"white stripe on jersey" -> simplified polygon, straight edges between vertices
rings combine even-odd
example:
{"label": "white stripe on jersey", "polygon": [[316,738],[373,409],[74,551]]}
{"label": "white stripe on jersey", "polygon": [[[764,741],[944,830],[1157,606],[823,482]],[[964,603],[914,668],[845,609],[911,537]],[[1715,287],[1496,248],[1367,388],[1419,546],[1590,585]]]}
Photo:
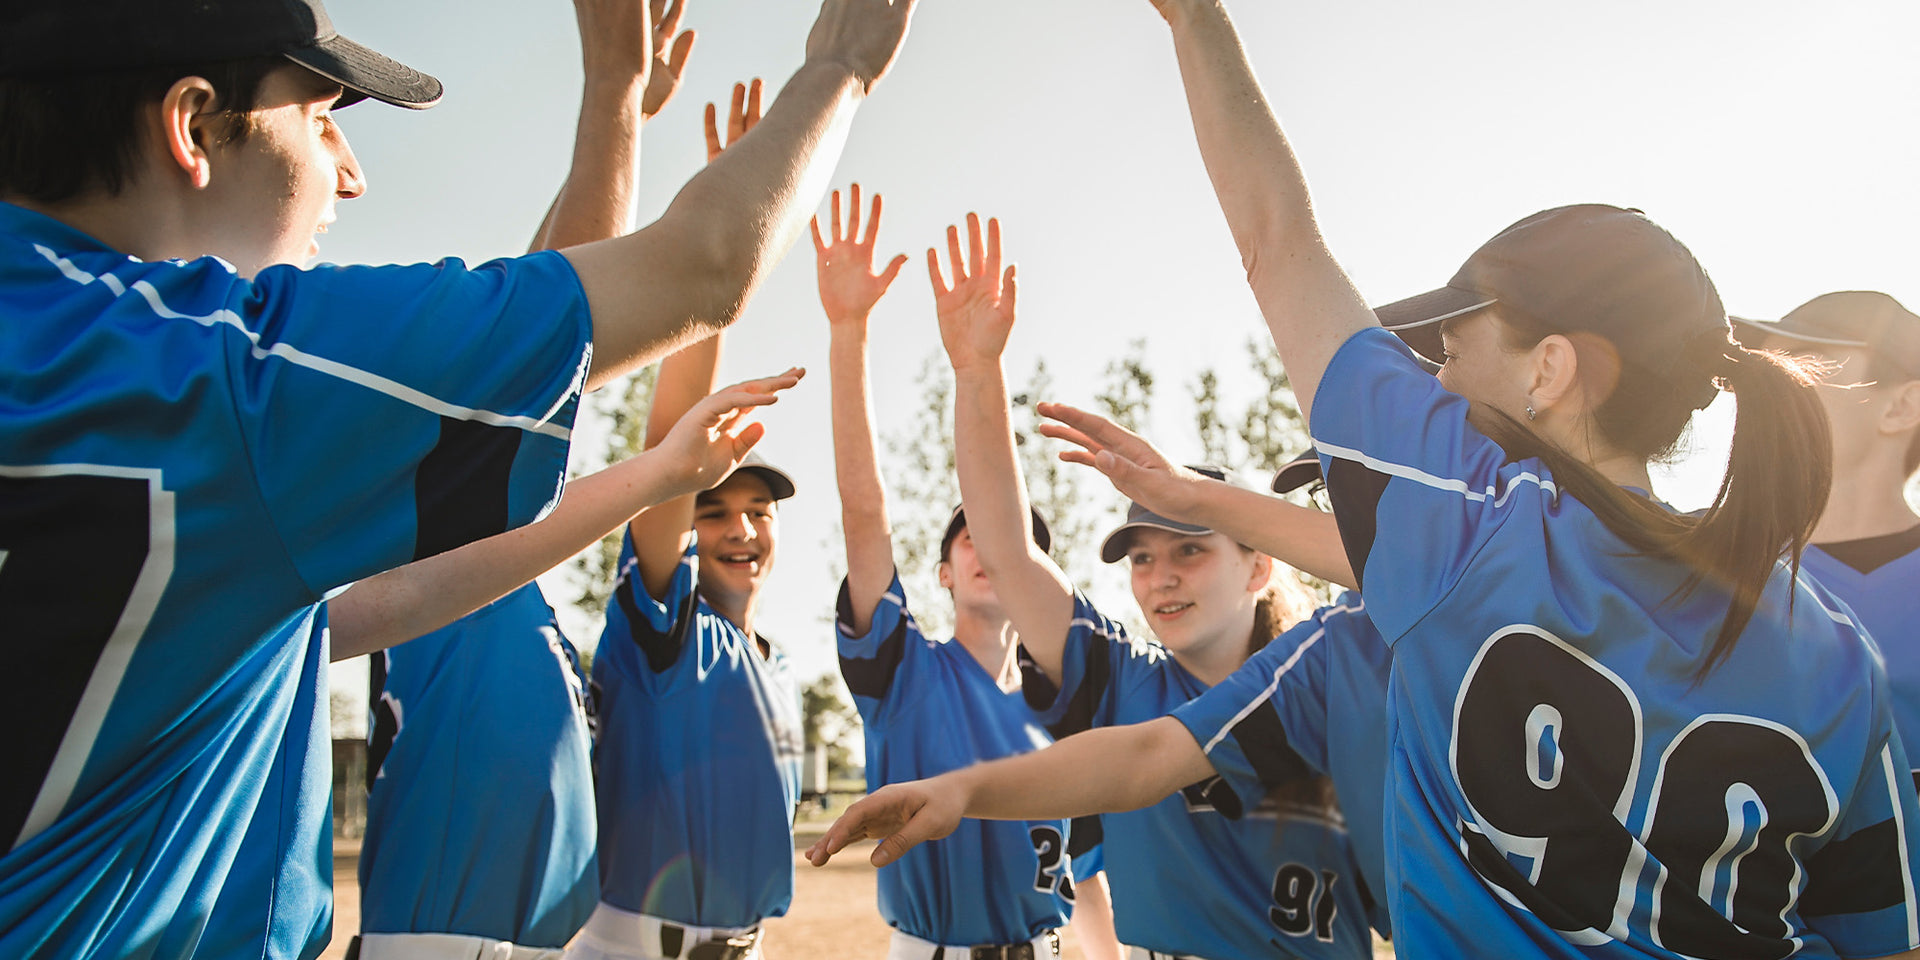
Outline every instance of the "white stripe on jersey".
{"label": "white stripe on jersey", "polygon": [[69,802],[139,642],[149,624],[173,572],[175,537],[174,493],[163,488],[160,470],[89,464],[60,464],[36,466],[0,466],[0,475],[22,477],[73,475],[128,477],[149,482],[149,549],[120,617],[99,656],[18,837],[1,839],[10,851],[53,824]]}
{"label": "white stripe on jersey", "polygon": [[[1293,668],[1304,653],[1324,637],[1326,630],[1324,624],[1297,646],[1294,652],[1275,670],[1273,678],[1269,685],[1258,694],[1229,720],[1203,747],[1203,754],[1210,754],[1217,745],[1224,740],[1235,727],[1276,692],[1282,678]],[[1358,605],[1350,606],[1341,605],[1328,609],[1326,616],[1359,613],[1365,610],[1364,598]]]}
{"label": "white stripe on jersey", "polygon": [[[550,421],[571,392],[564,394],[541,418],[505,414],[451,403],[380,375],[308,353],[282,342],[263,348],[258,333],[247,328],[238,314],[224,309],[203,315],[183,314],[168,307],[149,283],[137,280],[131,289],[143,298],[159,318],[191,320],[204,326],[227,325],[239,331],[251,342],[254,358],[278,357],[296,365],[371,389],[433,414],[461,420],[515,428],[565,441],[570,439],[570,429]],[[35,249],[70,279],[82,285],[99,282],[117,297],[124,296],[129,288],[112,275],[95,276],[82,270],[44,245],[35,244]],[[584,379],[585,363],[575,380]]]}
{"label": "white stripe on jersey", "polygon": [[1899,773],[1893,764],[1890,745],[1884,745],[1880,754],[1898,839],[1898,853],[1902,867],[1901,872],[1907,921],[1908,949],[1920,947],[1920,907],[1916,903],[1916,895],[1912,873],[1906,866],[1910,863],[1905,821],[1896,779]]}
{"label": "white stripe on jersey", "polygon": [[1434,476],[1416,468],[1381,460],[1356,449],[1338,446],[1315,438],[1312,445],[1318,450],[1332,457],[1357,462],[1377,472],[1409,480],[1436,489],[1456,493],[1471,501],[1478,502],[1492,501],[1492,507],[1501,507],[1520,484],[1530,482],[1536,484],[1543,492],[1557,496],[1557,485],[1530,472],[1523,472],[1515,476],[1504,491],[1497,491],[1492,485],[1481,491],[1472,490],[1465,481]]}

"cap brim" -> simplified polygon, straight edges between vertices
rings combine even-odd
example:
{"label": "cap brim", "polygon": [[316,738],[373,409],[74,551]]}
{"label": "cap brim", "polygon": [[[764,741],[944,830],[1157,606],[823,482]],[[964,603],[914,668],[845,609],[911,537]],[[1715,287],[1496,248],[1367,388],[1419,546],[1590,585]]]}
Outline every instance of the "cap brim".
{"label": "cap brim", "polygon": [[1272,492],[1284,494],[1321,479],[1321,466],[1317,453],[1310,450],[1284,465],[1277,471],[1271,485]]}
{"label": "cap brim", "polygon": [[1125,523],[1111,531],[1101,543],[1100,554],[1102,562],[1112,564],[1125,556],[1131,531],[1144,528],[1159,529],[1182,535],[1205,535],[1213,532],[1210,528],[1174,521],[1155,515]]}
{"label": "cap brim", "polygon": [[1418,353],[1435,362],[1443,362],[1444,353],[1441,344],[1441,325],[1447,320],[1467,315],[1495,304],[1497,299],[1487,294],[1448,286],[1374,308],[1374,313],[1382,326],[1399,337]]}
{"label": "cap brim", "polygon": [[1812,345],[1869,348],[1873,346],[1864,339],[1851,337],[1836,337],[1826,332],[1814,333],[1799,329],[1787,320],[1773,321],[1762,321],[1730,316],[1733,336],[1746,349],[1761,349],[1768,336],[1779,336]]}
{"label": "cap brim", "polygon": [[[1030,507],[1031,532],[1033,540],[1043,553],[1051,550],[1051,536],[1050,529],[1044,518],[1038,513],[1037,508]],[[942,538],[942,553],[944,556],[947,547],[965,524],[964,515],[964,504],[954,507]]]}
{"label": "cap brim", "polygon": [[336,35],[313,45],[287,52],[286,57],[322,76],[341,84],[347,91],[336,106],[345,106],[367,97],[410,109],[423,109],[433,106],[443,97],[443,84],[435,77],[415,70],[344,37]]}
{"label": "cap brim", "polygon": [[795,496],[796,487],[791,477],[779,469],[763,463],[743,464],[736,469],[736,473],[751,473],[761,478],[769,488],[769,493],[776,502]]}

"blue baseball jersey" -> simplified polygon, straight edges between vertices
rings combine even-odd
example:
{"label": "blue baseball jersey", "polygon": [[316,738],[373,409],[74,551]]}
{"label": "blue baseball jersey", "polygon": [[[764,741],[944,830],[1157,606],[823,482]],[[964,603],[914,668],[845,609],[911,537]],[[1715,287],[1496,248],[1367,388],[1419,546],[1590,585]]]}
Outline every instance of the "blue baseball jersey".
{"label": "blue baseball jersey", "polygon": [[[1384,789],[1388,762],[1387,691],[1392,662],[1390,652],[1366,615],[1364,601],[1357,593],[1347,592],[1255,653],[1227,679],[1172,712],[1187,727],[1222,777],[1242,796],[1259,795],[1298,775],[1289,751],[1333,780],[1361,878],[1369,892],[1387,890],[1384,820]],[[1369,896],[1370,920],[1383,934],[1392,935],[1384,902]]]}
{"label": "blue baseball jersey", "polygon": [[[1887,680],[1872,646],[1830,593],[1780,563],[1731,656],[1704,678],[1695,673],[1724,619],[1730,595],[1710,584],[1686,593],[1687,567],[1637,554],[1575,498],[1563,495],[1538,459],[1515,460],[1468,423],[1468,401],[1443,389],[1388,332],[1374,329],[1355,334],[1335,355],[1314,398],[1312,427],[1338,520],[1372,620],[1394,653],[1390,689],[1390,903],[1398,947],[1418,956],[1880,956],[1920,945],[1909,827],[1916,815],[1913,785],[1893,722]],[[1391,549],[1375,549],[1375,531],[1392,530]]]}
{"label": "blue baseball jersey", "polygon": [[155,957],[317,954],[328,926],[326,650],[316,605],[333,587],[531,520],[553,502],[563,475],[569,430],[588,359],[589,316],[576,276],[557,254],[467,266],[269,268],[250,281],[219,260],[140,262],[44,216],[0,203],[0,484],[0,613],[9,633],[0,668],[13,686],[0,711],[12,742],[0,806],[0,956]]}
{"label": "blue baseball jersey", "polygon": [[[867,787],[927,778],[985,761],[1040,749],[1052,740],[1018,690],[1007,693],[958,641],[929,641],[907,608],[898,574],[875,606],[866,633],[853,634],[851,602],[844,580],[837,603],[840,666],[864,725]],[[966,818],[949,837],[921,844],[878,872],[879,912],[889,925],[925,941],[954,946],[1021,943],[1066,924],[1073,893],[1068,821],[987,821]]]}
{"label": "blue baseball jersey", "polygon": [[803,737],[798,687],[787,659],[713,610],[697,593],[697,551],[690,545],[661,599],[651,598],[638,569],[629,532],[624,538],[619,572],[592,670],[597,684],[600,735],[595,754],[602,900],[615,907],[695,926],[741,928],[784,914],[791,900],[793,871],[792,819],[799,799]]}
{"label": "blue baseball jersey", "polygon": [[[1252,960],[1275,957],[1358,958],[1371,956],[1365,887],[1356,870],[1344,823],[1336,810],[1272,803],[1264,793],[1244,797],[1219,776],[1194,784],[1146,809],[1101,815],[1103,854],[1114,906],[1116,934],[1125,943],[1155,951],[1224,960]],[[1129,637],[1122,626],[1107,619],[1078,592],[1058,684],[1031,672],[1031,701],[1055,694],[1040,712],[1058,737],[1095,727],[1143,722],[1163,717],[1209,689],[1153,642]],[[1288,755],[1296,779],[1313,775],[1298,755]]]}
{"label": "blue baseball jersey", "polygon": [[1817,546],[1811,546],[1803,553],[1802,570],[1847,604],[1857,621],[1871,634],[1881,652],[1892,692],[1892,706],[1896,729],[1902,732],[1902,739],[1912,736],[1920,743],[1920,644],[1914,637],[1915,624],[1920,624],[1920,552],[1909,553],[1865,573],[1838,560]]}
{"label": "blue baseball jersey", "polygon": [[455,623],[371,657],[368,822],[359,864],[362,932],[463,934],[546,948],[563,948],[599,901],[588,698],[575,654],[536,584],[530,583]]}

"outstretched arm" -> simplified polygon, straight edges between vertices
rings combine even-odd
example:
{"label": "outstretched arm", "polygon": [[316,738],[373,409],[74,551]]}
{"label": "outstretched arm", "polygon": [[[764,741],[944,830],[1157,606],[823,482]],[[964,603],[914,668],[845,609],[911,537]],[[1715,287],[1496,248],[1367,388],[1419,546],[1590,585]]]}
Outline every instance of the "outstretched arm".
{"label": "outstretched arm", "polygon": [[803,373],[796,369],[780,376],[741,383],[704,399],[683,417],[661,444],[621,463],[569,484],[562,502],[549,516],[535,523],[363,580],[329,602],[332,659],[344,659],[404,642],[444,626],[528,582],[593,543],[646,507],[718,484],[763,435],[764,428],[743,418],[752,408],[777,402],[777,393],[796,384]]}
{"label": "outstretched arm", "polygon": [[872,310],[907,260],[904,254],[896,256],[880,274],[873,271],[875,242],[882,211],[882,198],[875,193],[864,239],[860,239],[861,197],[858,183],[852,185],[846,224],[843,232],[840,191],[833,191],[831,203],[831,242],[821,236],[817,216],[812,222],[820,298],[829,322],[832,430],[847,560],[847,582],[853,619],[849,626],[865,634],[873,611],[892,580],[894,568],[890,524],[877,459],[868,380],[867,323]]}
{"label": "outstretched arm", "polygon": [[1353,589],[1358,588],[1333,515],[1207,477],[1172,463],[1146,440],[1102,416],[1060,403],[1041,403],[1037,411],[1054,422],[1041,424],[1040,433],[1078,446],[1062,452],[1061,459],[1098,468],[1120,492],[1163,516],[1208,527],[1242,544],[1317,577]]}
{"label": "outstretched arm", "polygon": [[856,107],[888,69],[904,39],[915,0],[825,0],[807,42],[806,61],[782,91],[757,132],[693,177],[658,221],[630,235],[566,250],[585,292],[593,322],[594,350],[590,386],[596,386],[728,325],[737,318],[761,280],[788,249],[820,197],[841,150]]}
{"label": "outstretched arm", "polygon": [[[724,337],[716,335],[689,344],[662,360],[652,395],[644,439],[647,448],[660,441],[685,412],[714,389]],[[640,578],[652,596],[662,596],[693,535],[694,494],[689,494],[635,517],[630,526]],[[750,84],[734,84],[726,140],[722,144],[715,105],[709,102],[705,115],[707,154],[710,165],[744,138],[760,121],[762,84],[757,78]]]}
{"label": "outstretched arm", "polygon": [[1309,414],[1320,376],[1340,345],[1354,333],[1377,322],[1326,247],[1313,215],[1307,185],[1298,163],[1249,64],[1223,0],[1151,0],[1170,25],[1200,152],[1242,258],[1248,279],[1290,377],[1303,414]]}
{"label": "outstretched arm", "polygon": [[612,238],[629,231],[639,161],[641,124],[659,112],[678,90],[695,37],[693,30],[679,31],[686,0],[574,0],[581,41],[584,84],[570,171],[529,249],[552,249]]}
{"label": "outstretched arm", "polygon": [[1032,538],[1031,513],[1015,448],[1002,355],[1014,322],[1017,288],[1014,266],[1002,269],[998,220],[988,221],[984,249],[978,215],[968,214],[969,247],[967,260],[962,260],[957,228],[949,227],[947,239],[954,283],[949,288],[943,279],[936,250],[928,249],[928,265],[934,290],[942,340],[955,372],[954,427],[958,478],[970,536],[980,562],[1021,641],[1041,669],[1051,677],[1061,678],[1067,631],[1073,615],[1072,585]]}
{"label": "outstretched arm", "polygon": [[1041,750],[980,764],[926,780],[889,785],[850,806],[805,856],[818,867],[850,843],[868,837],[882,840],[871,859],[876,867],[893,862],[918,843],[945,837],[963,817],[1010,820],[1053,819],[1138,809],[1159,802],[1184,786],[1212,775],[1212,766],[1188,730],[1172,716],[1143,723],[1093,729],[1061,740]]}

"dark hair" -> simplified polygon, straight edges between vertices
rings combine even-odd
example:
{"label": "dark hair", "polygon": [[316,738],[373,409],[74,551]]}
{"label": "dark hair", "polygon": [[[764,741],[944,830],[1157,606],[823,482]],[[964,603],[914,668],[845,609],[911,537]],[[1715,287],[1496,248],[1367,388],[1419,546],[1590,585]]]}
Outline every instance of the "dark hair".
{"label": "dark hair", "polygon": [[[1593,423],[1610,445],[1650,461],[1671,454],[1694,409],[1686,398],[1706,380],[1734,393],[1738,401],[1729,466],[1712,504],[1698,515],[1679,514],[1624,490],[1587,463],[1552,444],[1515,419],[1482,403],[1473,405],[1474,423],[1513,459],[1540,458],[1552,472],[1560,489],[1585,504],[1607,528],[1638,552],[1687,564],[1692,571],[1674,596],[1687,596],[1707,580],[1731,593],[1730,606],[1718,634],[1695,675],[1696,684],[1727,658],[1753,613],[1776,564],[1785,554],[1797,574],[1800,556],[1826,504],[1832,471],[1830,427],[1814,388],[1817,377],[1813,361],[1768,351],[1750,351],[1718,336],[1701,335],[1663,378],[1638,364],[1618,363],[1618,377],[1593,412]],[[1508,346],[1525,350],[1553,331],[1535,322],[1501,313],[1498,317]],[[1579,368],[1598,367],[1604,379],[1615,371],[1590,337],[1574,336]]]}
{"label": "dark hair", "polygon": [[252,132],[247,114],[254,108],[261,82],[274,69],[290,62],[277,57],[259,57],[62,77],[0,78],[0,195],[49,204],[65,202],[97,188],[116,196],[132,181],[143,146],[140,110],[160,101],[176,82],[188,76],[202,76],[213,86],[220,111],[229,117],[217,143],[239,143]]}
{"label": "dark hair", "polygon": [[[1286,569],[1275,560],[1276,570],[1272,581],[1256,599],[1249,649],[1249,655],[1262,649],[1283,632],[1310,616],[1316,604],[1299,581],[1286,573]],[[1256,551],[1244,545],[1239,545],[1242,550],[1251,553]]]}

